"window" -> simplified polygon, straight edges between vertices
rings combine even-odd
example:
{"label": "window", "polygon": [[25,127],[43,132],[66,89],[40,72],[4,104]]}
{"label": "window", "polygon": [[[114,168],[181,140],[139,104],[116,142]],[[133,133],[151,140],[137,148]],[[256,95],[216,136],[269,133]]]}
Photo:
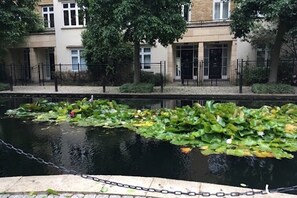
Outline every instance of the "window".
{"label": "window", "polygon": [[64,3],[63,6],[64,25],[65,26],[85,26],[86,24],[86,20],[82,10],[78,7],[76,3]]}
{"label": "window", "polygon": [[214,0],[213,7],[213,16],[214,20],[222,20],[229,19],[230,15],[230,0]]}
{"label": "window", "polygon": [[189,22],[191,19],[191,4],[184,4],[186,5],[182,5],[181,16],[182,14],[182,16],[185,20],[185,21]]}
{"label": "window", "polygon": [[268,45],[262,45],[257,47],[257,65],[260,66],[266,66],[271,57],[270,58],[270,53],[271,53],[270,49]]}
{"label": "window", "polygon": [[46,6],[48,7],[43,7],[42,10],[43,19],[44,23],[44,27],[47,28],[54,28],[54,10],[53,6]]}
{"label": "window", "polygon": [[149,47],[141,47],[140,50],[140,54],[139,59],[140,57],[141,68],[144,69],[151,69],[151,48]]}
{"label": "window", "polygon": [[83,54],[83,50],[78,49],[74,49],[72,50],[71,50],[72,66],[72,71],[83,71],[87,70],[87,68],[86,64],[85,59],[82,55]]}

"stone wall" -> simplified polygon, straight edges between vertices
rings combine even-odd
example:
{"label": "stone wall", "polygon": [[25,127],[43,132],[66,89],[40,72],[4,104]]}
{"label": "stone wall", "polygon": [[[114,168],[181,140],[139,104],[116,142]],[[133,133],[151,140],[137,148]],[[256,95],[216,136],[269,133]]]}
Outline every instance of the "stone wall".
{"label": "stone wall", "polygon": [[213,12],[212,13],[213,6],[213,1],[211,0],[192,0],[191,19],[191,21],[208,21],[212,20],[213,16],[212,18]]}
{"label": "stone wall", "polygon": [[[212,21],[213,19],[213,0],[192,0],[191,18],[192,23],[193,22],[198,21]],[[234,3],[232,0],[230,7],[231,11],[234,9]]]}

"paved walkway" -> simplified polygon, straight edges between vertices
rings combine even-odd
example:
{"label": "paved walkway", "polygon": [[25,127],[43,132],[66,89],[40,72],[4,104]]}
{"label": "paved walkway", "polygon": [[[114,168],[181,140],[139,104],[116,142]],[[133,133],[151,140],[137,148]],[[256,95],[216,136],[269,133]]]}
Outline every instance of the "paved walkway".
{"label": "paved walkway", "polygon": [[173,84],[171,84],[164,87],[163,92],[161,92],[161,87],[155,87],[153,93],[120,93],[119,87],[106,87],[104,93],[103,87],[95,86],[58,86],[58,90],[56,93],[54,85],[38,86],[40,85],[32,86],[14,86],[12,91],[0,91],[0,97],[42,97],[65,98],[82,98],[94,95],[94,98],[105,98],[109,99],[122,98],[131,98],[146,99],[150,98],[157,99],[169,99],[192,100],[262,100],[269,100],[292,101],[297,101],[297,86],[296,88],[295,94],[255,94],[251,91],[251,87],[242,87],[242,93],[239,93],[239,86],[184,86]]}
{"label": "paved walkway", "polygon": [[[58,92],[55,91],[55,87],[52,85],[40,86],[13,86],[13,93],[63,93],[61,94],[70,93],[75,93],[79,94],[82,93],[103,93],[103,87],[99,86],[58,86]],[[237,86],[183,86],[172,84],[164,87],[163,94],[188,94],[192,95],[197,94],[239,94],[239,87]],[[118,87],[107,86],[105,94],[116,94],[120,93]],[[250,87],[243,87],[243,93],[252,94]],[[161,88],[155,86],[154,93],[161,93]],[[1,91],[4,92],[11,93],[11,91]]]}
{"label": "paved walkway", "polygon": [[[191,197],[184,195],[178,195],[164,194],[153,192],[149,192],[114,186],[101,183],[90,180],[84,179],[79,176],[69,175],[57,175],[55,176],[41,176],[19,177],[0,178],[0,198],[15,198],[28,197],[43,198],[48,197],[53,198],[57,197],[78,198],[142,198],[146,197],[161,198],[161,197],[165,198],[182,197],[180,198]],[[160,178],[140,177],[114,176],[97,176],[98,178],[121,183],[148,188],[153,188],[163,190],[190,192],[229,193],[234,192],[244,193],[248,191],[252,191],[254,189],[246,188],[242,188],[204,183],[184,181],[180,180],[172,180]],[[267,195],[263,195],[239,196],[245,198],[289,198],[297,197],[296,195],[272,193]],[[204,197],[208,197],[206,196],[190,196],[195,198]],[[221,194],[221,197],[228,197]]]}

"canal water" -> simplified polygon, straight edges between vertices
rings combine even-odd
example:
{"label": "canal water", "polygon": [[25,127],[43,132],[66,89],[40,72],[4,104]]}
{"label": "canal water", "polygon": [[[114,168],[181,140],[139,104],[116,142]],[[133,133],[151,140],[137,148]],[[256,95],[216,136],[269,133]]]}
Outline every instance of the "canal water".
{"label": "canal water", "polygon": [[[2,117],[0,121],[0,138],[5,141],[27,152],[51,162],[86,174],[99,175],[121,175],[157,177],[231,185],[238,186],[244,184],[250,187],[263,189],[267,183],[271,188],[296,185],[297,183],[297,154],[292,160],[286,159],[279,160],[275,159],[262,159],[250,157],[237,157],[222,155],[203,156],[197,148],[186,154],[181,152],[180,147],[172,145],[166,142],[152,140],[143,138],[133,132],[126,129],[86,128],[72,126],[67,123],[60,124],[36,123],[26,120],[8,118],[3,115],[7,108],[12,108],[25,101],[7,101],[2,103],[1,113]],[[49,175],[60,174],[63,172],[36,162],[18,154],[0,145],[0,177],[12,176],[43,175]],[[157,103],[150,106],[164,106],[164,103],[161,104]],[[183,102],[176,102],[180,105]]]}

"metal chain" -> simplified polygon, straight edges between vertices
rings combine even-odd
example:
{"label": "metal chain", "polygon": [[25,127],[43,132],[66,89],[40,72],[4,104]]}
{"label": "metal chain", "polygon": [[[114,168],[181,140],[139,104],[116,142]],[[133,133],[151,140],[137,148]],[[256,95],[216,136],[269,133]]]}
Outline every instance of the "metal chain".
{"label": "metal chain", "polygon": [[297,190],[297,186],[277,188],[272,190],[267,190],[269,189],[254,191],[254,190],[243,192],[229,192],[231,193],[220,192],[212,193],[199,191],[201,192],[191,192],[177,191],[162,189],[162,190],[154,188],[149,188],[122,183],[98,178],[99,177],[92,176],[85,174],[80,173],[74,170],[68,169],[62,166],[59,166],[51,162],[48,162],[41,158],[36,157],[33,155],[29,153],[27,153],[20,149],[16,148],[11,144],[7,143],[1,139],[0,140],[0,144],[2,144],[8,149],[15,151],[17,154],[22,155],[29,159],[34,160],[41,164],[47,165],[47,166],[55,168],[69,174],[78,175],[85,179],[93,180],[93,181],[102,183],[114,186],[149,192],[153,192],[165,194],[184,195],[190,196],[194,196],[211,197],[211,196],[222,197],[229,196],[234,197],[245,196],[264,195],[270,193],[277,193],[275,192],[282,193],[291,191],[295,191]]}

